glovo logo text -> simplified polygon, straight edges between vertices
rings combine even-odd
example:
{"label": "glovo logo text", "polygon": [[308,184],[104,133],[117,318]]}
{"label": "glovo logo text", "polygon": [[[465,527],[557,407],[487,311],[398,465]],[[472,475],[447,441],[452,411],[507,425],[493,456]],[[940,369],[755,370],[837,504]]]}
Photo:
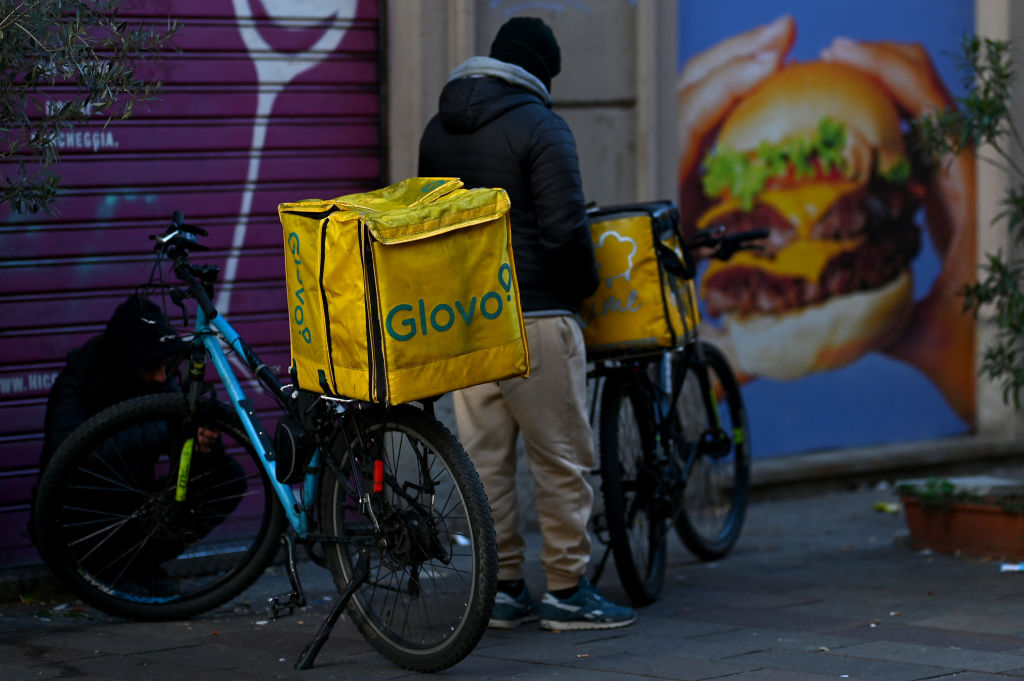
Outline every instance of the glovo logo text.
{"label": "glovo logo text", "polygon": [[305,292],[300,270],[302,263],[299,251],[300,247],[300,238],[295,232],[290,232],[287,237],[287,247],[292,256],[292,264],[297,283],[294,293],[294,300],[289,303],[295,303],[291,311],[291,316],[298,334],[307,344],[312,344],[312,336],[311,331],[305,320],[305,301],[303,297]]}
{"label": "glovo logo text", "polygon": [[439,303],[430,307],[421,297],[415,305],[403,303],[396,305],[389,310],[385,317],[385,329],[387,334],[396,341],[408,341],[414,338],[417,334],[425,336],[429,333],[444,333],[458,325],[470,326],[480,320],[494,320],[501,316],[507,302],[512,302],[512,268],[508,263],[501,265],[498,271],[498,281],[505,294],[492,290],[465,300],[457,300]]}

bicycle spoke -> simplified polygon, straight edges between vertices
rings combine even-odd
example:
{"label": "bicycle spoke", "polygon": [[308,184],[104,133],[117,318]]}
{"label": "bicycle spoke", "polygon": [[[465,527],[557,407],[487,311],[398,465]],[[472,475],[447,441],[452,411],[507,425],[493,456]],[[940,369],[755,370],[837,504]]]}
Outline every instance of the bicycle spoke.
{"label": "bicycle spoke", "polygon": [[[204,400],[193,412],[180,394],[166,393],[133,399],[100,413],[77,431],[55,455],[40,484],[41,552],[55,573],[82,599],[111,614],[135,619],[171,619],[193,616],[230,599],[256,579],[276,552],[284,518],[261,471],[256,455],[233,415],[218,403]],[[225,449],[201,453],[194,458],[185,500],[175,502],[176,460],[185,434],[180,425],[187,420],[217,433]],[[239,462],[248,459],[248,468]]]}
{"label": "bicycle spoke", "polygon": [[685,484],[682,500],[674,522],[680,537],[689,549],[705,561],[720,558],[731,549],[738,537],[744,519],[749,485],[749,436],[739,388],[724,356],[712,346],[705,345],[702,349],[706,364],[688,367],[676,405],[676,413],[687,445],[682,453]]}
{"label": "bicycle spoke", "polygon": [[657,531],[658,524],[664,522],[664,514],[658,511],[658,498],[662,493],[659,489],[653,459],[657,454],[649,394],[639,375],[624,373],[608,379],[604,385],[600,408],[600,449],[603,493],[608,535],[618,574],[625,590],[635,605],[645,605],[654,601],[662,588],[666,555],[664,534]]}
{"label": "bicycle spoke", "polygon": [[[398,664],[416,670],[434,670],[452,663],[439,661],[459,659],[485,627],[490,608],[478,603],[484,595],[479,560],[493,550],[493,545],[480,544],[481,517],[470,515],[468,500],[473,502],[474,513],[487,510],[480,486],[471,498],[458,484],[452,457],[458,456],[459,475],[475,472],[456,443],[444,450],[418,430],[440,426],[412,408],[395,410],[403,416],[368,424],[369,451],[361,456],[349,457],[357,467],[371,467],[377,460],[383,463],[383,485],[367,495],[379,532],[375,532],[370,557],[370,576],[349,603],[353,619],[375,647]],[[327,532],[348,539],[365,534],[365,528],[375,526],[339,480],[365,475],[328,466],[330,472],[321,506]],[[332,545],[327,557],[336,568],[339,590],[353,576],[358,554],[357,548],[341,543]],[[334,457],[341,462],[347,458],[341,452]]]}

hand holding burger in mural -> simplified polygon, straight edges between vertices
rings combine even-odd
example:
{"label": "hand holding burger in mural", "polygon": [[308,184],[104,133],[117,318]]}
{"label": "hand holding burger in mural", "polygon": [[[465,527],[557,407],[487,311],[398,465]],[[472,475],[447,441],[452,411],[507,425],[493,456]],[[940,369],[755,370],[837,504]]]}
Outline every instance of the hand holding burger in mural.
{"label": "hand holding burger in mural", "polygon": [[[763,376],[786,380],[845,365],[876,349],[917,367],[930,378],[961,418],[969,419],[973,409],[972,347],[973,327],[956,292],[973,275],[973,161],[965,156],[925,176],[905,147],[901,121],[952,103],[926,52],[916,44],[862,43],[839,37],[814,62],[784,63],[796,33],[793,19],[786,16],[715,45],[688,61],[680,81],[680,181],[684,230],[721,224],[731,231],[770,227],[763,253],[742,252],[727,263],[712,262],[700,286],[708,313],[723,320],[723,331],[708,328],[706,335],[724,347],[747,377]],[[930,236],[943,265],[929,293],[914,305],[910,264],[919,251],[920,237],[912,218],[923,201]]]}
{"label": "hand holding burger in mural", "polygon": [[[970,422],[974,409],[975,384],[973,363],[974,327],[972,318],[963,312],[963,301],[958,292],[976,278],[975,185],[975,162],[972,154],[963,154],[953,159],[942,159],[940,166],[934,169],[925,202],[928,231],[942,260],[942,268],[927,296],[915,305],[905,332],[886,348],[885,352],[916,367],[929,376],[959,415]],[[838,38],[823,53],[823,59],[849,64],[871,74],[878,79],[904,115],[913,118],[954,104],[925,50],[919,46],[887,42],[867,43]]]}

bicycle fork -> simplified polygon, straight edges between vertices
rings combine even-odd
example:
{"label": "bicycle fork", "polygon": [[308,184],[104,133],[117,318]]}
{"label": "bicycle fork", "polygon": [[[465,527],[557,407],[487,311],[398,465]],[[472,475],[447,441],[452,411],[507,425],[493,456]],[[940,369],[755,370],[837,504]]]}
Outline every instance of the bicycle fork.
{"label": "bicycle fork", "polygon": [[699,454],[712,458],[720,458],[729,454],[733,450],[734,440],[742,440],[742,432],[734,427],[732,435],[723,427],[716,388],[711,383],[708,367],[701,348],[698,343],[696,364],[699,368],[698,376],[706,414],[708,426],[701,434],[696,446]]}
{"label": "bicycle fork", "polygon": [[[192,460],[195,447],[197,433],[193,431],[194,423],[191,417],[184,425],[185,432],[190,434],[183,443],[178,462],[178,468],[175,481],[174,507],[178,513],[184,512],[183,504],[187,499]],[[201,350],[192,352],[189,363],[189,413],[194,416],[202,388],[202,381],[205,375],[205,356]]]}

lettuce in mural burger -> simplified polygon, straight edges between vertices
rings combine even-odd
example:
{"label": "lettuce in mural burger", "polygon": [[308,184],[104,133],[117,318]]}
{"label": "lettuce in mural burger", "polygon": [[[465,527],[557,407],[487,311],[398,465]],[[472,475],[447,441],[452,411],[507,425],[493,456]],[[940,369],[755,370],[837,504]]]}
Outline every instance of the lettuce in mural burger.
{"label": "lettuce in mural burger", "polygon": [[908,266],[920,249],[920,233],[912,219],[922,198],[922,186],[913,178],[898,110],[880,86],[867,74],[843,64],[811,62],[789,65],[767,80],[737,105],[723,123],[714,147],[704,160],[702,185],[712,204],[698,219],[698,228],[722,225],[729,233],[764,228],[771,230],[762,251],[740,251],[727,262],[713,261],[704,275],[701,294],[711,317],[722,317],[742,368],[749,373],[779,379],[791,379],[847,364],[866,352],[885,346],[903,330],[912,306],[912,281]]}

